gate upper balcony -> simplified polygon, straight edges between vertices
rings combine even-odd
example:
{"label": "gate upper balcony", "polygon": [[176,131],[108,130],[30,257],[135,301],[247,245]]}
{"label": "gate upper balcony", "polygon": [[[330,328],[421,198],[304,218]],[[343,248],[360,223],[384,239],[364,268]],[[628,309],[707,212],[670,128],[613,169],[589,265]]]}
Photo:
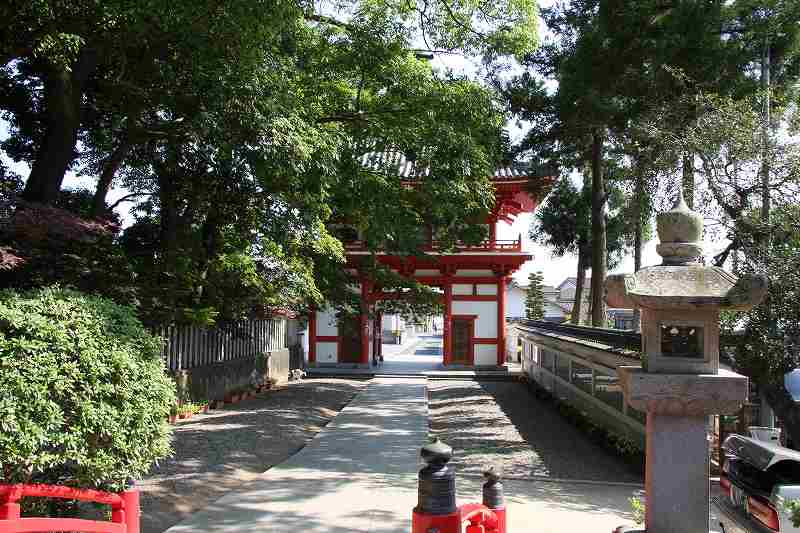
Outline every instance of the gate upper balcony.
{"label": "gate upper balcony", "polygon": [[[538,166],[527,163],[514,163],[497,168],[491,177],[495,199],[495,204],[486,221],[488,239],[478,243],[457,243],[444,251],[442,245],[434,237],[435,233],[431,228],[419,227],[420,251],[433,255],[450,255],[519,254],[523,253],[521,233],[509,239],[508,231],[498,231],[498,224],[512,224],[517,215],[533,212],[552,186],[558,175],[558,170],[550,166]],[[374,152],[364,155],[361,163],[366,167],[389,174],[397,175],[407,187],[417,187],[427,174],[426,169],[421,169],[398,152]],[[340,226],[337,231],[348,255],[358,255],[368,253],[368,248],[355,229]],[[497,238],[502,234],[505,238]]]}
{"label": "gate upper balcony", "polygon": [[[522,238],[521,234],[515,239],[489,239],[477,244],[473,244],[457,243],[454,250],[449,253],[468,253],[485,252],[489,253],[506,252],[522,252]],[[367,247],[364,241],[357,239],[343,242],[346,253],[359,252],[367,252]],[[421,251],[429,253],[434,253],[439,252],[442,248],[438,242],[434,240],[429,240],[421,247]]]}

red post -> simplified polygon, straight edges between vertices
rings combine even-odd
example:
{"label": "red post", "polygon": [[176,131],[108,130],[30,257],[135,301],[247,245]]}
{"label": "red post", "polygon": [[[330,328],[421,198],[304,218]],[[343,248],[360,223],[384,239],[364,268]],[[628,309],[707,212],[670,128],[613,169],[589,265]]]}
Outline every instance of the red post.
{"label": "red post", "polygon": [[502,367],[505,363],[505,343],[506,329],[505,310],[506,288],[506,279],[505,274],[501,272],[498,277],[497,288],[498,293],[497,308],[498,312],[497,333],[497,365]]}
{"label": "red post", "polygon": [[126,526],[126,533],[140,533],[140,494],[138,490],[129,490],[120,494],[123,501],[124,509],[124,522]]}
{"label": "red post", "polygon": [[362,306],[360,318],[361,342],[361,350],[360,363],[368,365],[370,364],[369,353],[369,332],[368,319],[370,286],[370,282],[365,278],[361,278],[361,306]]}
{"label": "red post", "polygon": [[443,328],[443,361],[444,365],[450,365],[452,362],[452,331],[451,326],[452,304],[452,283],[448,280],[444,285],[444,305]]}
{"label": "red post", "polygon": [[316,363],[316,316],[317,312],[316,307],[312,306],[310,310],[309,323],[309,330],[308,339],[309,345],[308,358],[309,364]]}
{"label": "red post", "polygon": [[10,486],[6,486],[7,490],[4,492],[0,491],[0,520],[12,520],[20,518],[20,508],[19,501],[22,497],[22,489],[20,485],[12,485]]}

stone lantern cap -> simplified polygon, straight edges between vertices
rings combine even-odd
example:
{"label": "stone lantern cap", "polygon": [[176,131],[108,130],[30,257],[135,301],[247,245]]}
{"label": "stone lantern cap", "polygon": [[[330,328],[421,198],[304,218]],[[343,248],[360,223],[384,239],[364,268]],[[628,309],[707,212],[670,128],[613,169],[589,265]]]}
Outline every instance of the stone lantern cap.
{"label": "stone lantern cap", "polygon": [[702,217],[688,208],[681,189],[676,203],[672,210],[661,213],[657,216],[657,230],[660,242],[656,249],[663,259],[663,264],[643,268],[635,273],[609,276],[607,283],[607,300],[612,307],[662,309],[689,309],[710,308],[746,310],[762,301],[766,293],[767,281],[765,276],[744,276],[738,278],[718,267],[708,267],[701,264],[703,222]]}

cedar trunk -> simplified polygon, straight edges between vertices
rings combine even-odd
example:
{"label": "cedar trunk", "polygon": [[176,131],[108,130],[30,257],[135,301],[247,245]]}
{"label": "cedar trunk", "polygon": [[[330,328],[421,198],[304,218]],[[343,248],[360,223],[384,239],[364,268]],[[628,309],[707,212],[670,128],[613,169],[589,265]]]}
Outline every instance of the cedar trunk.
{"label": "cedar trunk", "polygon": [[784,430],[792,441],[796,448],[800,443],[800,409],[792,397],[787,391],[782,383],[756,383],[769,405],[783,424]]}
{"label": "cedar trunk", "polygon": [[66,66],[48,64],[42,67],[42,81],[44,88],[44,119],[46,127],[41,146],[31,169],[23,194],[23,199],[28,202],[51,204],[57,200],[65,174],[75,157],[75,150],[81,119],[81,101],[84,87],[95,67],[95,54],[85,49],[79,53],[78,58],[70,71]]}
{"label": "cedar trunk", "polygon": [[606,327],[606,316],[604,286],[607,270],[607,253],[605,211],[606,198],[602,168],[602,153],[603,137],[598,129],[594,131],[592,142],[592,275],[591,281],[592,287],[592,325],[596,327]]}
{"label": "cedar trunk", "polygon": [[[641,168],[637,169],[635,192],[635,221],[634,244],[634,273],[642,268],[643,241],[643,204],[645,200],[644,195],[644,179]],[[641,312],[639,308],[635,308],[633,315],[633,329],[640,332],[641,320]]]}
{"label": "cedar trunk", "polygon": [[106,198],[113,182],[114,177],[131,148],[131,143],[128,135],[125,135],[118,146],[107,159],[103,167],[93,199],[92,213],[95,218],[99,218],[105,216],[106,206]]}
{"label": "cedar trunk", "polygon": [[584,286],[584,282],[587,268],[586,263],[586,255],[581,247],[578,254],[578,261],[576,285],[574,300],[572,311],[571,320],[573,324],[579,325],[582,311],[582,301]]}

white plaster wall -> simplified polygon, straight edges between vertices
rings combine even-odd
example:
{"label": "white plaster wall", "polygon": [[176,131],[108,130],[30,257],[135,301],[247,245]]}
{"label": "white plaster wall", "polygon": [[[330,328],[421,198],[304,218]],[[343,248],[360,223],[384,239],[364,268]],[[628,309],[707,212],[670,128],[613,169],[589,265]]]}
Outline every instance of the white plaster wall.
{"label": "white plaster wall", "polygon": [[336,319],[335,312],[329,308],[317,311],[316,320],[316,336],[338,336],[338,329],[336,323]]}
{"label": "white plaster wall", "polygon": [[497,345],[479,344],[474,345],[474,356],[475,354],[474,363],[476,365],[497,365]]}
{"label": "white plaster wall", "polygon": [[457,270],[455,275],[456,277],[461,276],[472,276],[470,277],[479,276],[493,276],[493,271],[486,269],[488,270]]}
{"label": "white plaster wall", "polygon": [[475,337],[482,338],[497,338],[497,302],[469,301],[453,301],[452,315],[477,315],[478,317],[475,323]]}
{"label": "white plaster wall", "polygon": [[526,292],[516,287],[507,289],[506,293],[505,316],[507,317],[518,317],[523,318],[526,316],[525,305],[525,293]]}
{"label": "white plaster wall", "polygon": [[452,294],[457,295],[472,295],[472,290],[473,284],[454,284],[452,287]]}
{"label": "white plaster wall", "polygon": [[477,295],[497,295],[497,284],[477,284]]}
{"label": "white plaster wall", "polygon": [[316,361],[320,363],[333,363],[337,362],[337,348],[338,344],[335,342],[317,342],[316,357]]}

